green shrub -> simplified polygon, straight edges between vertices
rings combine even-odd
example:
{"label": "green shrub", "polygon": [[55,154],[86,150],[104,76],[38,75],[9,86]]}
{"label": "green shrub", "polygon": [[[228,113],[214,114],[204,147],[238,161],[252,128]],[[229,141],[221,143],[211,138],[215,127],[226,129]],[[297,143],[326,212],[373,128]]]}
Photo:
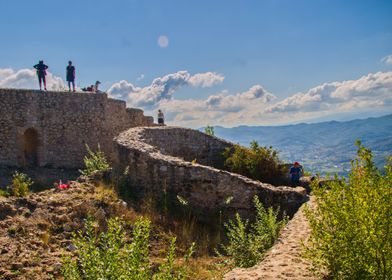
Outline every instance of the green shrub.
{"label": "green shrub", "polygon": [[131,241],[127,241],[126,235],[122,221],[117,218],[111,218],[108,223],[108,228],[106,232],[96,234],[93,221],[89,218],[86,223],[85,231],[80,231],[74,234],[73,241],[76,248],[77,259],[66,258],[62,269],[62,273],[65,278],[70,280],[83,279],[138,279],[142,280],[149,279],[163,279],[167,280],[174,279],[186,279],[187,275],[187,262],[193,251],[193,246],[187,254],[185,264],[179,268],[174,269],[175,247],[175,239],[172,240],[168,255],[167,262],[160,265],[156,274],[151,269],[151,264],[149,259],[150,247],[150,221],[145,218],[140,218],[135,222]]}
{"label": "green shrub", "polygon": [[261,260],[266,250],[270,248],[275,242],[282,228],[287,222],[286,216],[283,220],[278,221],[277,216],[278,213],[271,208],[266,211],[257,196],[254,197],[254,202],[256,209],[256,219],[251,225],[248,220],[242,220],[239,214],[237,213],[234,221],[232,220],[225,224],[225,227],[227,231],[228,244],[222,246],[226,254],[232,258],[235,266],[242,267],[251,267]]}
{"label": "green shrub", "polygon": [[214,128],[213,126],[207,125],[205,128],[205,133],[208,135],[213,136],[215,135]]}
{"label": "green shrub", "polygon": [[392,279],[392,170],[391,161],[387,167],[383,176],[373,163],[371,151],[365,148],[357,140],[358,156],[352,163],[352,168],[347,181],[343,179],[329,184],[327,188],[321,188],[315,185],[313,187],[317,203],[317,208],[313,210],[308,209],[307,214],[312,229],[312,233],[307,250],[307,255],[313,262],[316,267],[326,270],[332,279]]}
{"label": "green shrub", "polygon": [[29,193],[29,189],[33,182],[26,174],[16,171],[13,173],[12,184],[8,187],[10,191],[10,194],[16,196],[21,197],[25,196]]}
{"label": "green shrub", "polygon": [[6,197],[10,196],[10,193],[6,190],[0,189],[0,197]]}
{"label": "green shrub", "polygon": [[283,175],[283,170],[280,165],[280,161],[278,157],[278,152],[271,147],[261,147],[256,141],[252,141],[249,148],[244,147],[239,145],[235,145],[234,148],[226,148],[223,154],[225,161],[224,165],[228,170],[248,177],[257,180],[270,183],[276,183]]}
{"label": "green shrub", "polygon": [[110,166],[107,161],[104,154],[101,149],[99,144],[96,152],[93,152],[88,145],[86,145],[87,153],[88,153],[84,158],[85,169],[84,170],[80,170],[81,174],[87,176],[91,175],[93,172],[98,171],[105,171],[110,169]]}

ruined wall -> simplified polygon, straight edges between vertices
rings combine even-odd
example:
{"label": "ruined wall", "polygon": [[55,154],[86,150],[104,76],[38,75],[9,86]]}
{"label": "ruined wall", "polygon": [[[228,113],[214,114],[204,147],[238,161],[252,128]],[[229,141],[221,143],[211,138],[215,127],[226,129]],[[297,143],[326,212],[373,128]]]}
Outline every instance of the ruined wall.
{"label": "ruined wall", "polygon": [[77,92],[59,92],[13,89],[0,89],[0,165],[7,166],[24,166],[29,165],[63,167],[82,167],[86,144],[95,149],[99,143],[107,156],[112,160],[114,156],[114,148],[112,139],[122,131],[132,127],[152,125],[153,121],[152,117],[145,117],[142,110],[127,108],[125,102],[108,98],[106,94],[96,94]]}
{"label": "ruined wall", "polygon": [[[190,150],[183,155],[191,159],[195,158],[199,163],[203,161],[209,163],[208,157],[232,144],[214,137],[206,135],[198,131],[188,129],[171,127],[153,127],[149,128],[133,128],[122,133],[115,139],[118,156],[117,166],[123,170],[129,166],[129,183],[137,194],[150,193],[158,196],[163,196],[163,191],[172,196],[179,195],[187,200],[192,209],[197,209],[201,216],[207,218],[225,207],[225,213],[231,215],[235,212],[239,212],[244,215],[251,215],[253,208],[252,197],[257,194],[266,207],[272,206],[278,207],[290,215],[294,214],[299,207],[307,198],[303,188],[277,187],[252,180],[243,176],[214,168],[210,166],[192,163],[178,156],[185,147],[186,143],[190,143]],[[224,206],[226,199],[232,195],[233,199],[228,207]],[[199,160],[197,155],[204,160]]]}

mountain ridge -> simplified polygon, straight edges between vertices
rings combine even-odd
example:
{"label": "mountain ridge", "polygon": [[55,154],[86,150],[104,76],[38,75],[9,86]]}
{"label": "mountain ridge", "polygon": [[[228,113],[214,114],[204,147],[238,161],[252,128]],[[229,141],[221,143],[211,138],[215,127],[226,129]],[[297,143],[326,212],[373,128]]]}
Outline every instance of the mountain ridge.
{"label": "mountain ridge", "polygon": [[271,146],[278,150],[282,159],[289,162],[296,161],[301,161],[307,170],[323,174],[330,173],[337,173],[340,175],[346,175],[350,167],[350,160],[354,159],[356,154],[356,148],[354,144],[357,139],[361,141],[363,145],[373,151],[375,161],[378,167],[385,165],[387,156],[392,154],[392,114],[388,114],[380,117],[372,117],[364,119],[357,119],[346,121],[329,121],[317,123],[307,123],[293,124],[281,126],[239,126],[231,128],[227,128],[220,126],[214,126],[215,135],[245,146],[249,145],[250,141],[255,140],[261,145],[266,146]]}

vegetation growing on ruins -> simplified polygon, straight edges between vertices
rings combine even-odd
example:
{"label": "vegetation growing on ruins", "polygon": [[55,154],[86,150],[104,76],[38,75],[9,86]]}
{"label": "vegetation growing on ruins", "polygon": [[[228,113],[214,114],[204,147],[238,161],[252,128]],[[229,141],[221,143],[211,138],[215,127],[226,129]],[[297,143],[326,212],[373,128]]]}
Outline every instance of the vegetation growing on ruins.
{"label": "vegetation growing on ruins", "polygon": [[207,135],[214,136],[215,134],[214,127],[209,125],[208,124],[205,128],[205,132]]}
{"label": "vegetation growing on ruins", "polygon": [[15,196],[22,197],[26,196],[29,192],[29,189],[33,182],[26,174],[16,171],[15,171],[13,175],[12,182],[10,186],[8,186],[8,191],[5,191],[2,193],[6,196],[11,195]]}
{"label": "vegetation growing on ruins", "polygon": [[250,224],[249,220],[243,220],[237,212],[235,219],[224,224],[227,231],[228,243],[222,246],[226,255],[230,257],[236,267],[251,267],[258,263],[262,258],[266,250],[270,248],[275,242],[281,230],[287,222],[287,218],[286,217],[279,221],[277,217],[279,211],[275,211],[270,207],[267,211],[262,204],[256,195],[253,200],[256,210],[256,218],[254,222]]}
{"label": "vegetation growing on ruins", "polygon": [[308,209],[307,213],[312,230],[310,243],[307,249],[307,254],[317,268],[325,268],[333,279],[392,279],[392,236],[391,232],[392,222],[392,157],[385,169],[385,174],[380,173],[373,161],[372,152],[364,147],[357,141],[358,150],[356,159],[352,162],[352,166],[348,181],[343,180],[331,182],[326,188],[318,187],[315,183],[313,192],[317,199],[317,208],[313,210]]}
{"label": "vegetation growing on ruins", "polygon": [[234,148],[226,148],[223,154],[225,161],[224,165],[230,172],[234,172],[248,177],[252,179],[270,183],[276,183],[277,179],[282,177],[283,173],[283,170],[280,166],[280,161],[278,157],[278,152],[271,147],[263,147],[259,145],[257,141],[252,141],[249,148],[244,147],[239,145],[235,145]]}
{"label": "vegetation growing on ruins", "polygon": [[63,267],[62,272],[65,278],[70,280],[83,279],[163,279],[167,280],[174,279],[186,279],[188,275],[188,265],[189,259],[193,252],[193,244],[189,249],[184,258],[184,262],[180,265],[175,265],[175,238],[172,238],[167,254],[166,262],[162,263],[155,271],[151,270],[152,265],[150,261],[150,239],[151,223],[149,219],[145,218],[138,218],[133,225],[132,236],[131,240],[127,242],[124,226],[124,222],[117,218],[113,218],[108,221],[108,226],[107,230],[99,234],[96,233],[93,220],[89,219],[86,223],[85,230],[77,232],[74,236],[73,241],[76,247],[77,259],[67,258]]}
{"label": "vegetation growing on ruins", "polygon": [[87,153],[87,154],[84,158],[85,169],[81,170],[80,171],[82,175],[88,176],[92,174],[93,172],[98,171],[105,171],[109,169],[110,167],[104,154],[100,147],[100,145],[98,145],[96,152],[93,152],[88,145],[86,145]]}

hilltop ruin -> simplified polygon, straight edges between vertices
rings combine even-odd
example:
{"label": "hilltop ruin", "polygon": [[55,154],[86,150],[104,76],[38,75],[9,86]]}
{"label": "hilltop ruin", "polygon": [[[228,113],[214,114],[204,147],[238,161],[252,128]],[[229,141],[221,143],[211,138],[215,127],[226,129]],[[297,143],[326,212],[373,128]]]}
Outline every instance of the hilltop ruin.
{"label": "hilltop ruin", "polygon": [[126,102],[109,98],[106,94],[98,94],[6,89],[0,89],[0,166],[32,168],[37,167],[72,168],[81,168],[87,145],[94,150],[99,145],[113,166],[118,169],[129,168],[129,176],[130,188],[141,196],[147,193],[153,193],[159,197],[165,192],[174,197],[179,195],[189,201],[193,208],[198,209],[202,217],[208,217],[221,209],[227,198],[233,197],[227,212],[239,212],[245,215],[252,211],[252,197],[257,194],[266,207],[277,207],[292,216],[306,199],[306,194],[302,188],[278,187],[252,180],[243,176],[222,170],[223,162],[222,153],[225,148],[232,147],[232,143],[205,134],[196,130],[177,127],[154,127],[153,118],[145,116],[140,109],[126,108]]}

